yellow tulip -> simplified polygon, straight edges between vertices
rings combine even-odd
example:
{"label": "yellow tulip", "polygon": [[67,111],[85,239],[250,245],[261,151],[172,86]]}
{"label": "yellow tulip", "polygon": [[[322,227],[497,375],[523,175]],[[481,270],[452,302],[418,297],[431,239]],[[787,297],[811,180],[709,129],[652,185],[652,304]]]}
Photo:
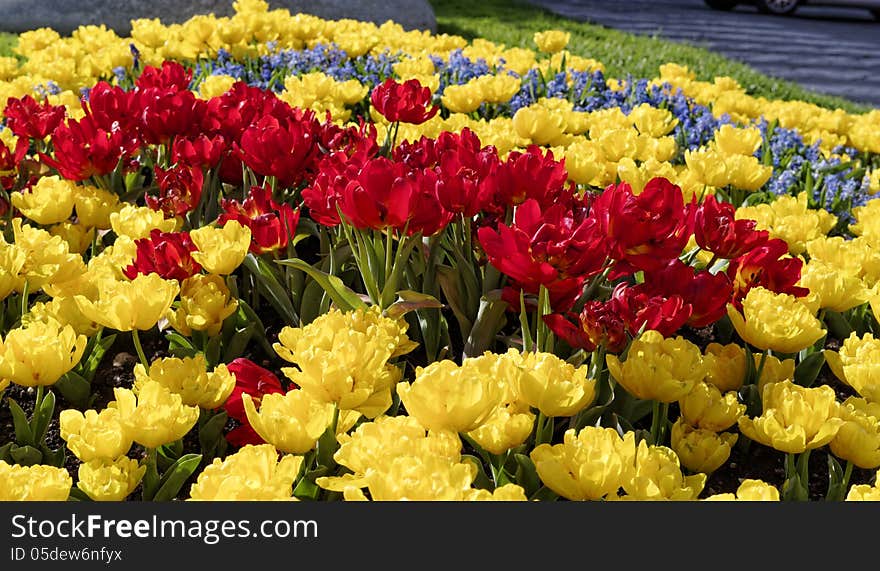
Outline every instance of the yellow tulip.
{"label": "yellow tulip", "polygon": [[877,475],[875,474],[873,485],[861,484],[851,486],[846,497],[845,501],[880,501],[880,470]]}
{"label": "yellow tulip", "polygon": [[[363,477],[372,501],[463,501],[470,491],[472,483],[477,473],[477,467],[469,462],[451,463],[447,459],[430,456],[403,456],[393,458],[379,466],[369,469]],[[360,487],[350,486],[344,489],[343,493],[346,500],[360,500],[367,499],[364,492]]]}
{"label": "yellow tulip", "polygon": [[731,305],[728,306],[728,314],[737,332],[743,340],[760,349],[789,354],[797,352],[812,345],[826,334],[821,323],[799,299],[789,294],[775,293],[762,287],[755,287],[750,289],[742,302],[742,314]]}
{"label": "yellow tulip", "polygon": [[334,412],[334,405],[317,401],[301,390],[292,390],[284,394],[267,394],[262,397],[258,412],[252,398],[246,393],[242,395],[244,408],[249,422],[255,431],[267,442],[273,445],[278,450],[285,453],[302,454],[314,449],[318,439],[331,424]]}
{"label": "yellow tulip", "polygon": [[760,480],[754,479],[747,479],[742,481],[735,494],[731,493],[716,494],[705,498],[706,501],[780,501],[780,495],[777,488]]}
{"label": "yellow tulip", "polygon": [[261,445],[247,445],[222,459],[216,457],[212,463],[201,471],[196,481],[191,487],[189,501],[241,501],[296,500],[292,496],[294,482],[300,470],[303,460],[302,456],[283,455],[279,461],[277,450],[270,443]]}
{"label": "yellow tulip", "polygon": [[432,430],[449,430],[455,432],[469,432],[475,430],[487,420],[503,398],[503,392],[498,380],[484,373],[465,359],[461,367],[449,360],[437,361],[425,367],[417,367],[413,383],[403,382],[397,383],[397,392],[408,413],[413,416],[425,427]]}
{"label": "yellow tulip", "polygon": [[74,409],[66,409],[61,411],[59,418],[61,438],[65,441],[69,450],[82,462],[105,459],[113,460],[127,454],[132,444],[132,438],[124,428],[119,417],[119,411],[113,408],[106,408],[98,412],[90,408],[84,413]]}
{"label": "yellow tulip", "polygon": [[738,421],[740,432],[753,440],[786,453],[802,453],[807,450],[822,447],[833,439],[844,422],[839,416],[839,409],[834,390],[825,384],[814,388],[805,388],[788,381],[784,381],[766,385],[762,395],[763,413],[754,419],[744,416],[740,417]]}
{"label": "yellow tulip", "polygon": [[11,465],[0,459],[0,501],[67,501],[73,482],[71,477],[65,468],[58,468],[45,465],[35,465],[27,467],[19,465]]}
{"label": "yellow tulip", "polygon": [[849,397],[840,408],[840,416],[844,421],[834,438],[829,444],[829,448],[834,455],[864,469],[875,469],[880,467],[880,423],[878,415],[880,411],[880,405],[874,405],[863,399]]}
{"label": "yellow tulip", "polygon": [[528,407],[512,405],[502,405],[497,407],[484,423],[476,429],[468,433],[469,437],[485,450],[493,454],[499,455],[525,442],[533,430],[535,419],[535,415],[528,411]]}
{"label": "yellow tulip", "polygon": [[46,231],[27,225],[22,225],[22,218],[15,218],[12,222],[15,248],[25,253],[26,262],[19,272],[24,279],[19,283],[27,282],[29,291],[34,292],[42,288],[70,281],[85,273],[85,265],[80,255],[70,252],[68,243],[59,236],[53,236]]}
{"label": "yellow tulip", "polygon": [[539,105],[520,108],[513,117],[513,125],[516,131],[517,135],[538,145],[552,145],[557,144],[563,138],[565,127],[562,117]]}
{"label": "yellow tulip", "polygon": [[200,353],[193,357],[177,358],[173,357],[159,359],[150,364],[149,374],[140,362],[134,366],[134,389],[136,393],[146,382],[155,381],[166,387],[173,393],[180,395],[184,405],[195,406],[210,410],[215,409],[223,405],[235,387],[235,378],[229,371],[225,364],[218,365],[212,372],[208,372],[204,355]]}
{"label": "yellow tulip", "polygon": [[83,355],[87,342],[87,337],[77,334],[71,325],[62,326],[56,321],[50,320],[46,322],[34,322],[25,327],[11,330],[0,344],[0,378],[8,379],[17,384],[28,387],[52,385],[78,364]]}
{"label": "yellow tulip", "polygon": [[115,400],[108,405],[118,410],[120,422],[135,442],[147,448],[156,448],[183,438],[195,424],[199,416],[198,407],[183,405],[180,395],[174,393],[158,382],[150,380],[141,385],[136,396],[130,389],[114,388]]}
{"label": "yellow tulip", "polygon": [[620,499],[641,501],[650,500],[696,500],[705,485],[707,477],[705,473],[684,476],[681,472],[679,458],[672,449],[662,446],[647,445],[647,441],[643,440],[638,443],[635,458],[635,468],[631,479],[622,483],[626,494]]}
{"label": "yellow tulip", "polygon": [[78,223],[88,227],[92,227],[102,230],[108,230],[111,226],[110,218],[112,213],[117,212],[122,207],[116,194],[93,186],[79,186],[74,197],[76,215]]}
{"label": "yellow tulip", "polygon": [[103,459],[95,459],[84,463],[79,466],[77,487],[95,501],[121,501],[128,497],[139,484],[146,470],[146,465],[140,466],[137,460],[125,457],[121,457],[115,460]]}
{"label": "yellow tulip", "polygon": [[24,216],[42,225],[49,225],[58,223],[69,219],[73,212],[76,189],[75,183],[64,179],[57,175],[41,177],[26,193],[15,191],[10,196],[11,204],[20,210]]}
{"label": "yellow tulip", "polygon": [[836,377],[851,387],[861,396],[872,402],[880,402],[880,339],[875,339],[871,333],[866,333],[860,338],[854,331],[843,343],[839,351],[823,350],[829,367]]}
{"label": "yellow tulip", "polygon": [[736,391],[729,391],[723,394],[715,386],[705,382],[701,382],[694,385],[693,389],[679,401],[682,419],[692,426],[714,432],[721,432],[736,424],[739,417],[745,412],[746,406],[738,402],[738,397]]}
{"label": "yellow tulip", "polygon": [[751,156],[760,148],[763,139],[760,131],[757,127],[739,128],[729,124],[724,124],[715,133],[714,138],[714,142],[719,151],[725,154],[735,154]]}
{"label": "yellow tulip", "polygon": [[185,336],[190,336],[193,330],[205,332],[210,338],[219,334],[224,320],[235,312],[238,307],[238,300],[233,298],[223,278],[218,275],[196,274],[183,280],[180,287],[180,303],[178,309],[169,309],[166,315],[171,326]]}
{"label": "yellow tulip", "polygon": [[95,229],[92,227],[87,227],[78,223],[62,222],[51,227],[49,230],[50,235],[60,237],[67,243],[70,252],[82,255],[90,247],[95,236]]}
{"label": "yellow tulip", "polygon": [[522,372],[518,379],[518,393],[520,400],[540,410],[547,417],[563,417],[572,416],[590,405],[595,398],[595,380],[587,378],[588,366],[576,367],[550,353],[524,352],[520,366]]}
{"label": "yellow tulip", "polygon": [[98,284],[98,298],[93,300],[81,295],[73,296],[82,314],[95,322],[107,327],[121,331],[146,330],[152,329],[167,312],[178,293],[180,288],[176,281],[163,279],[156,273],[138,275],[135,279],[130,281],[104,280]]}
{"label": "yellow tulip", "polygon": [[707,345],[704,356],[704,363],[706,367],[706,382],[712,384],[721,392],[737,391],[741,388],[745,380],[747,364],[745,350],[739,345],[735,343],[724,345],[713,342]]}
{"label": "yellow tulip", "polygon": [[618,382],[631,394],[640,399],[670,403],[680,399],[690,392],[694,385],[705,377],[705,369],[700,348],[681,337],[665,339],[658,331],[648,330],[632,342],[625,362],[621,363],[617,356],[609,354],[606,359],[609,370],[613,378]]}
{"label": "yellow tulip", "polygon": [[570,500],[595,500],[617,495],[619,488],[632,479],[636,449],[634,432],[629,432],[622,438],[615,429],[588,426],[576,433],[574,429],[566,430],[562,444],[542,444],[533,449],[530,456],[543,483],[557,494]]}
{"label": "yellow tulip", "polygon": [[658,138],[667,135],[676,127],[679,122],[669,110],[660,108],[654,107],[647,103],[643,103],[633,108],[629,115],[633,124],[641,134],[645,134],[652,138]]}
{"label": "yellow tulip", "polygon": [[521,486],[514,484],[506,484],[496,488],[491,492],[485,489],[477,489],[473,488],[465,491],[462,500],[465,501],[528,501],[524,490]]}
{"label": "yellow tulip", "polygon": [[729,458],[732,448],[737,439],[738,435],[733,433],[719,433],[715,431],[694,427],[680,419],[673,424],[671,431],[671,447],[677,455],[682,465],[692,472],[712,473],[722,466]]}
{"label": "yellow tulip", "polygon": [[413,416],[381,416],[372,421],[362,423],[352,434],[338,433],[337,440],[340,445],[334,456],[335,461],[353,472],[340,477],[319,477],[316,482],[320,487],[334,491],[343,491],[345,487],[365,485],[362,478],[369,469],[378,467],[396,457],[409,456],[430,456],[442,458],[451,463],[460,462],[462,444],[458,434],[450,431],[431,431],[422,426]]}
{"label": "yellow tulip", "polygon": [[190,232],[190,237],[198,250],[191,253],[194,260],[204,267],[209,273],[221,275],[231,274],[243,261],[251,244],[251,230],[235,220],[228,220],[222,228],[210,226],[205,226]]}
{"label": "yellow tulip", "polygon": [[149,237],[150,232],[154,229],[158,229],[164,232],[173,232],[177,230],[180,223],[177,219],[166,219],[161,211],[156,211],[146,207],[141,207],[129,204],[116,211],[110,213],[109,220],[112,229],[119,236],[126,236],[134,240]]}
{"label": "yellow tulip", "polygon": [[868,302],[869,292],[860,278],[855,275],[845,273],[840,267],[815,260],[811,261],[803,267],[800,279],[796,285],[809,289],[811,294],[817,294],[819,301],[819,307],[830,309],[837,312],[843,312]]}
{"label": "yellow tulip", "polygon": [[559,30],[545,30],[547,31],[537,32],[533,35],[533,40],[541,52],[552,54],[563,50],[567,45],[570,39],[570,32]]}

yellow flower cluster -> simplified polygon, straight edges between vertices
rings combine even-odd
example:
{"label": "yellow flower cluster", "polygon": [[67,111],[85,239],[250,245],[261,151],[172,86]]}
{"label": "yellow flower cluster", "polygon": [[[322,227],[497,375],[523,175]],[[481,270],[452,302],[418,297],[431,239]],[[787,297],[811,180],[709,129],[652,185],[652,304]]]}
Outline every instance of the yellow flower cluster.
{"label": "yellow flower cluster", "polygon": [[406,337],[406,322],[382,316],[376,306],[366,310],[344,313],[336,309],[322,315],[306,326],[298,328],[286,327],[279,333],[279,341],[273,347],[280,357],[297,366],[281,369],[285,375],[318,403],[335,405],[339,410],[355,410],[372,419],[389,409],[392,402],[391,390],[402,376],[401,370],[390,362],[392,358],[409,353],[417,345]]}
{"label": "yellow flower cluster", "polygon": [[808,197],[805,191],[796,196],[782,196],[770,203],[737,208],[736,218],[756,220],[758,230],[767,230],[772,238],[780,238],[787,243],[792,254],[797,255],[805,252],[808,242],[826,235],[837,224],[837,217],[824,209],[808,208]]}

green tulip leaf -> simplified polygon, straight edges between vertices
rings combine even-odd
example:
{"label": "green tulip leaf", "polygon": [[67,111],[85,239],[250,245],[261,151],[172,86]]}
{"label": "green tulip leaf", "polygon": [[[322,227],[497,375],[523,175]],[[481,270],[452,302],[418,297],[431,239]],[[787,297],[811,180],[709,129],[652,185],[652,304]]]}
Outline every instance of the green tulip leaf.
{"label": "green tulip leaf", "polygon": [[397,292],[398,299],[384,311],[385,315],[393,319],[397,319],[411,311],[422,309],[427,309],[442,308],[443,304],[433,296],[409,290],[402,290]]}
{"label": "green tulip leaf", "polygon": [[12,415],[16,441],[20,445],[32,445],[36,444],[30,423],[25,413],[15,400],[11,398],[7,398],[9,405],[10,411]]}
{"label": "green tulip leaf", "polygon": [[153,497],[153,501],[169,501],[175,498],[186,482],[198,468],[202,458],[202,454],[186,454],[178,459],[163,475],[159,483],[159,487]]}
{"label": "green tulip leaf", "polygon": [[91,385],[89,381],[79,374],[73,371],[68,371],[65,375],[60,378],[53,386],[65,400],[79,410],[84,410],[88,407],[91,395]]}
{"label": "green tulip leaf", "polygon": [[40,404],[39,409],[34,412],[31,425],[34,443],[38,444],[42,443],[48,430],[49,425],[53,417],[55,408],[55,397],[52,391],[48,389]]}
{"label": "green tulip leaf", "polygon": [[259,291],[264,295],[289,326],[299,326],[299,319],[296,314],[289,294],[281,284],[272,268],[263,258],[257,257],[248,252],[244,260],[243,265],[254,277],[257,283]]}
{"label": "green tulip leaf", "polygon": [[13,459],[14,463],[24,466],[31,466],[43,463],[43,454],[38,448],[28,445],[21,446],[17,445],[13,445],[10,449],[10,457]]}
{"label": "green tulip leaf", "polygon": [[825,362],[825,356],[823,351],[819,351],[809,355],[796,366],[794,374],[794,382],[799,385],[806,387],[811,387],[814,383]]}
{"label": "green tulip leaf", "polygon": [[293,267],[301,270],[310,276],[330,297],[335,305],[342,311],[350,311],[360,309],[366,309],[367,305],[358,294],[346,286],[339,277],[328,274],[310,265],[306,261],[297,258],[282,260],[277,260],[276,263],[287,266]]}

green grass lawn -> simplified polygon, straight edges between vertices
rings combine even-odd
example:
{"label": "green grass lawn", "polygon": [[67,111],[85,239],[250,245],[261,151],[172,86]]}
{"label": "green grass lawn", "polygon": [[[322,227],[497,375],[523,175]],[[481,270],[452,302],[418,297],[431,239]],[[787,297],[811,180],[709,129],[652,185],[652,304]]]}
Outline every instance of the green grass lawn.
{"label": "green grass lawn", "polygon": [[609,77],[623,77],[630,73],[635,77],[651,78],[658,76],[660,64],[671,62],[687,65],[702,80],[711,80],[716,76],[729,76],[734,78],[753,95],[786,100],[799,99],[830,108],[841,108],[849,112],[865,112],[872,108],[842,98],[811,92],[792,82],[769,77],[742,63],[736,62],[709,50],[676,42],[627,33],[561,17],[543,9],[517,0],[430,0],[438,20],[438,31],[470,38],[481,37],[512,47],[535,48],[532,37],[535,32],[550,29],[560,29],[572,32],[569,48],[575,54],[596,59],[604,63]]}
{"label": "green grass lawn", "polygon": [[17,35],[4,32],[0,32],[0,56],[13,56],[12,48],[16,45],[17,41]]}
{"label": "green grass lawn", "polygon": [[[605,64],[607,76],[624,78],[627,74],[648,78],[655,77],[661,64],[671,62],[687,65],[701,80],[709,80],[720,75],[735,77],[751,94],[777,99],[799,99],[830,108],[841,108],[849,112],[865,112],[872,108],[842,98],[811,92],[792,82],[769,77],[748,66],[706,49],[656,38],[631,34],[565,18],[518,0],[430,0],[437,17],[439,32],[460,35],[469,39],[481,37],[512,47],[516,46],[534,48],[532,37],[535,32],[553,28],[571,31],[570,50],[579,55],[595,58]],[[17,36],[9,33],[0,33],[0,55],[11,55]]]}

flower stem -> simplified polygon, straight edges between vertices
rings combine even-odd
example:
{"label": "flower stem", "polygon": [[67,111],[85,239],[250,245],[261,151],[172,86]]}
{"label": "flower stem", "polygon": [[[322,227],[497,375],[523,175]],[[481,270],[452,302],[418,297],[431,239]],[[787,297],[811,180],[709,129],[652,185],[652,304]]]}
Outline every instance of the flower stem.
{"label": "flower stem", "polygon": [[150,365],[145,355],[139,336],[137,329],[132,329],[132,340],[141,363],[144,367],[148,375],[149,373]]}
{"label": "flower stem", "polygon": [[760,379],[770,350],[765,350],[762,354],[757,370],[756,375],[754,382],[756,385],[760,386]]}
{"label": "flower stem", "polygon": [[653,401],[652,420],[651,432],[652,444],[657,446],[662,445],[665,438],[666,427],[668,415],[669,404],[660,402],[661,401]]}

